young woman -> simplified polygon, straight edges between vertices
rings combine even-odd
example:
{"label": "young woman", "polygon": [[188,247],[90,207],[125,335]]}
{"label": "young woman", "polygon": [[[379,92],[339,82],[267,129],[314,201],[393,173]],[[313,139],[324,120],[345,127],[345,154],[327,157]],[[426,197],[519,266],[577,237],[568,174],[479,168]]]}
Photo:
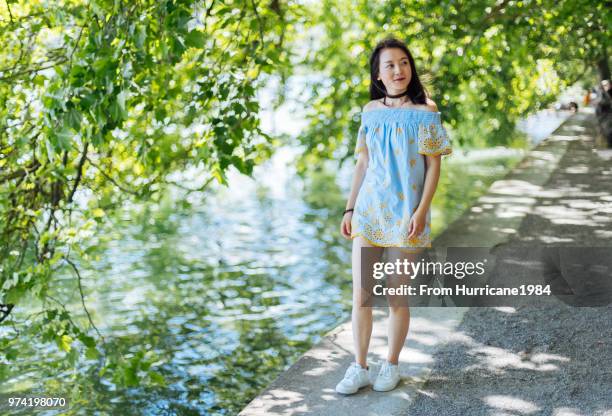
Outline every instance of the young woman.
{"label": "young woman", "polygon": [[[353,239],[352,257],[353,291],[352,326],[356,361],[347,369],[345,376],[336,387],[336,391],[343,394],[351,394],[370,384],[368,374],[367,354],[372,330],[372,309],[363,303],[368,294],[362,289],[361,266],[361,247],[380,247],[369,250],[387,250],[391,262],[397,258],[416,262],[416,256],[426,247],[431,247],[430,234],[430,205],[438,183],[442,155],[451,154],[451,145],[434,102],[428,96],[418,77],[413,57],[403,42],[392,38],[380,42],[370,56],[370,102],[363,108],[355,153],[357,161],[351,190],[341,224],[341,232],[344,237]],[[386,391],[394,389],[400,380],[398,360],[408,332],[410,315],[406,300],[398,302],[388,298],[390,307],[388,334],[389,348],[387,358],[381,367],[373,386],[373,390]],[[392,285],[408,284],[409,277],[404,275],[403,280],[393,279]]]}

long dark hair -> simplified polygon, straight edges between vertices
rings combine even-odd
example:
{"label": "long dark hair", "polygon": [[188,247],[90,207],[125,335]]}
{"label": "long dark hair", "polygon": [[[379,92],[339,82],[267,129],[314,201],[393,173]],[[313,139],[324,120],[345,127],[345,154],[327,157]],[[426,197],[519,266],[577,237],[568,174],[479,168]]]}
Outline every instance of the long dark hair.
{"label": "long dark hair", "polygon": [[407,88],[407,95],[413,104],[426,104],[426,99],[429,95],[421,82],[417,73],[413,57],[404,42],[394,38],[386,38],[377,44],[372,53],[369,59],[371,80],[369,91],[371,100],[376,100],[388,96],[388,94],[382,80],[378,80],[380,63],[380,55],[383,49],[388,48],[397,48],[402,50],[408,57],[411,69],[411,80]]}

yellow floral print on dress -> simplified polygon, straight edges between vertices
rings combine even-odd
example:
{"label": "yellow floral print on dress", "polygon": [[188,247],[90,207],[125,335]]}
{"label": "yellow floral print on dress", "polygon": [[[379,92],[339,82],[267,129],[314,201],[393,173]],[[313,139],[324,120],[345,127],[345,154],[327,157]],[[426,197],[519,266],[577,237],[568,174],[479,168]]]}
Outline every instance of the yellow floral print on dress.
{"label": "yellow floral print on dress", "polygon": [[418,137],[419,143],[419,153],[421,154],[433,156],[442,155],[447,155],[453,153],[445,129],[438,123],[431,123],[421,123],[419,126]]}

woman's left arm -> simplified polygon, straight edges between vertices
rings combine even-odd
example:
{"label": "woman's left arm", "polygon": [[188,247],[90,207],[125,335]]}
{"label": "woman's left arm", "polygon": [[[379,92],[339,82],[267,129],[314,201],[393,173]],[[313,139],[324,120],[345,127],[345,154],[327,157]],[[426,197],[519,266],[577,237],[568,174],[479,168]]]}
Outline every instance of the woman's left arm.
{"label": "woman's left arm", "polygon": [[410,221],[409,238],[411,238],[421,234],[425,228],[426,216],[437,187],[440,175],[441,161],[441,155],[431,156],[425,155],[426,171],[423,191],[419,204]]}

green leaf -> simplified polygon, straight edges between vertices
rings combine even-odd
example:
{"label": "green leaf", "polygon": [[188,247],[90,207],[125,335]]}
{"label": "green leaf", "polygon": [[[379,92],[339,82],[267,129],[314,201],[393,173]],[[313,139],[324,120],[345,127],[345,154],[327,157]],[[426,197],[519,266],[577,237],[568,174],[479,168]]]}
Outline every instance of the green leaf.
{"label": "green leaf", "polygon": [[63,350],[63,351],[70,352],[71,348],[71,344],[73,340],[70,336],[65,334],[58,338],[58,344],[59,348]]}
{"label": "green leaf", "polygon": [[51,142],[49,138],[45,138],[44,140],[45,146],[46,152],[47,150],[47,155],[50,161],[53,163],[55,159],[55,151]]}
{"label": "green leaf", "polygon": [[225,174],[218,168],[213,168],[212,173],[213,177],[217,179],[218,182],[222,184],[227,185],[227,182]]}
{"label": "green leaf", "polygon": [[85,346],[90,348],[95,347],[96,343],[95,344],[95,339],[92,337],[87,335],[83,335],[79,337],[79,339]]}
{"label": "green leaf", "polygon": [[138,383],[137,370],[131,366],[125,366],[124,369],[124,376],[125,384],[129,387],[133,387],[138,385]]}
{"label": "green leaf", "polygon": [[5,302],[11,304],[18,304],[20,300],[21,300],[25,293],[25,288],[21,286],[22,287],[17,287],[10,290],[5,296]]}
{"label": "green leaf", "polygon": [[100,131],[98,131],[92,135],[91,138],[91,142],[95,147],[99,147],[103,144],[104,140],[103,136]]}
{"label": "green leaf", "polygon": [[85,354],[86,358],[91,359],[97,359],[99,355],[99,351],[94,347],[88,347],[86,350]]}
{"label": "green leaf", "polygon": [[54,148],[61,151],[66,150],[66,151],[71,149],[71,141],[73,134],[69,127],[65,127],[61,129],[61,130],[50,137],[51,141],[54,146]]}
{"label": "green leaf", "polygon": [[65,120],[65,124],[77,131],[80,129],[81,119],[81,113],[74,108],[71,108],[66,114]]}
{"label": "green leaf", "polygon": [[106,56],[103,56],[95,61],[92,66],[93,70],[99,75],[103,75],[111,65],[110,59]]}
{"label": "green leaf", "polygon": [[136,45],[138,49],[142,49],[144,46],[146,39],[147,34],[146,33],[146,27],[143,25],[137,25],[137,27],[135,35],[135,45]]}
{"label": "green leaf", "polygon": [[10,362],[10,361],[14,361],[18,356],[18,350],[14,348],[10,348],[4,351],[3,351],[7,360]]}
{"label": "green leaf", "polygon": [[206,39],[207,39],[206,35],[198,30],[193,30],[185,36],[185,43],[187,47],[204,48],[206,43]]}
{"label": "green leaf", "polygon": [[146,360],[144,360],[140,362],[140,369],[144,371],[148,371],[152,364],[152,362],[147,360]]}
{"label": "green leaf", "polygon": [[77,362],[79,357],[79,350],[77,349],[72,349],[68,352],[67,356],[68,362],[72,365],[74,366]]}
{"label": "green leaf", "polygon": [[103,209],[100,208],[96,208],[92,210],[92,216],[95,218],[100,218],[105,216],[105,213]]}
{"label": "green leaf", "polygon": [[[120,109],[121,109],[121,111],[125,113],[126,111],[126,107],[125,103],[127,96],[127,92],[124,90],[122,90],[119,94],[118,92],[116,99]],[[127,113],[126,116],[125,118],[127,118]]]}
{"label": "green leaf", "polygon": [[149,373],[148,373],[150,378],[153,383],[161,386],[165,386],[166,384],[165,378],[159,372],[153,371],[149,371]]}
{"label": "green leaf", "polygon": [[122,92],[118,94],[112,102],[109,108],[110,113],[112,120],[118,123],[126,119],[127,119],[128,115],[125,106],[126,94],[123,90]]}

